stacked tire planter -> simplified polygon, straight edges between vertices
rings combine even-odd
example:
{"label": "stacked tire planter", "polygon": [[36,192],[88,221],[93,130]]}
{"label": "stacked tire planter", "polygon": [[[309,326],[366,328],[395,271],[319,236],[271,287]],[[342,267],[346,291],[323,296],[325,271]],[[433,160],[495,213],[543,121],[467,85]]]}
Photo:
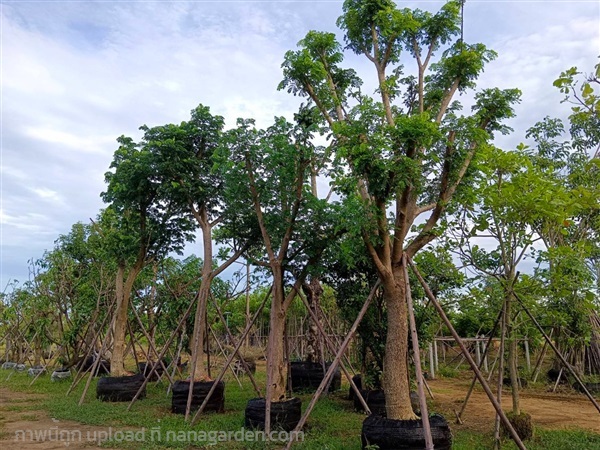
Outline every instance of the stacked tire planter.
{"label": "stacked tire planter", "polygon": [[[313,362],[290,362],[290,373],[292,390],[296,392],[301,391],[313,391],[317,389],[323,379],[325,374],[323,370],[323,366],[319,363]],[[329,392],[339,390],[341,385],[341,373],[339,367],[336,369],[329,385]],[[326,363],[326,370],[330,367],[331,363]]]}
{"label": "stacked tire planter", "polygon": [[[362,390],[362,378],[361,374],[357,374],[352,377],[352,380],[356,386],[359,390]],[[350,385],[348,399],[350,400],[354,400],[355,396],[355,394],[354,389]]]}
{"label": "stacked tire planter", "polygon": [[28,370],[28,375],[32,377],[36,377],[36,376],[44,374],[46,371],[44,367],[40,365],[36,365],[38,366],[34,366],[29,369]]}
{"label": "stacked tire planter", "polygon": [[[365,449],[369,446],[376,446],[380,450],[421,450],[425,448],[425,438],[422,423],[420,419],[414,420],[398,420],[388,419],[374,414],[367,417],[363,423],[361,435],[362,448]],[[446,419],[442,415],[434,414],[429,417],[429,419],[434,447],[437,450],[450,450],[452,446],[452,435]]]}
{"label": "stacked tire planter", "polygon": [[[274,430],[293,431],[301,418],[301,407],[302,403],[299,398],[295,397],[290,399],[278,402],[272,402],[270,411],[271,427]],[[254,398],[249,401],[245,410],[245,428],[264,430],[266,402],[264,398]]]}
{"label": "stacked tire planter", "polygon": [[[385,398],[383,390],[370,390],[360,389],[360,392],[371,412],[374,415],[385,417],[386,413]],[[354,406],[355,411],[364,411],[363,407],[357,395],[353,395]]]}
{"label": "stacked tire planter", "polygon": [[[138,372],[144,376],[144,377],[148,376],[154,365],[156,364],[156,369],[153,373],[149,380],[150,381],[158,381],[160,376],[164,375],[164,370],[162,365],[157,362],[139,362],[138,365]],[[165,366],[167,365],[165,362]]]}
{"label": "stacked tire planter", "polygon": [[[172,412],[178,414],[185,414],[188,398],[190,381],[176,381],[172,388]],[[197,410],[201,406],[214,383],[213,381],[203,382],[195,381],[193,385],[193,393],[191,405],[191,410]],[[225,385],[223,381],[220,381],[211,396],[204,410],[205,411],[212,411],[220,413],[224,411],[224,393]]]}
{"label": "stacked tire planter", "polygon": [[[96,397],[102,401],[115,402],[123,402],[132,400],[144,382],[144,376],[141,374],[136,374],[131,376],[111,377],[103,377],[98,380],[96,391]],[[141,399],[145,397],[146,393],[145,387],[138,398]]]}
{"label": "stacked tire planter", "polygon": [[69,368],[59,368],[52,372],[51,377],[51,381],[59,381],[67,379],[71,377],[71,373]]}
{"label": "stacked tire planter", "polygon": [[[93,376],[106,375],[110,374],[110,363],[106,360],[101,360],[98,364]],[[83,361],[79,366],[84,373],[91,371],[95,361],[95,357],[91,356]]]}

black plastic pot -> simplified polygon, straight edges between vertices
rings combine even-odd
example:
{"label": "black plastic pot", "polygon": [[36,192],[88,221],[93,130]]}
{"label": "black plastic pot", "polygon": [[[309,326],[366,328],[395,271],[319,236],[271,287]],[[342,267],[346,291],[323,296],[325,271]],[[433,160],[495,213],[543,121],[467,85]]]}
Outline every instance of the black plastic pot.
{"label": "black plastic pot", "polygon": [[[172,388],[172,412],[178,414],[185,414],[189,392],[189,381],[176,381]],[[193,385],[193,393],[191,405],[191,410],[198,410],[204,401],[214,382],[213,381],[203,382],[195,381]],[[220,381],[215,389],[203,411],[214,411],[220,413],[224,411],[224,391],[225,385],[223,381]]]}
{"label": "black plastic pot", "polygon": [[[301,418],[301,400],[296,397],[287,400],[276,402],[272,402],[270,414],[271,422],[271,428],[275,430],[293,431]],[[256,398],[249,400],[245,410],[245,427],[255,429],[264,430],[265,414],[266,402],[264,398]]]}
{"label": "black plastic pot", "polygon": [[[290,362],[290,374],[292,390],[295,392],[312,391],[316,390],[324,378],[325,373],[321,364],[313,362]],[[341,383],[341,373],[338,365],[332,377],[329,387],[329,393],[340,389]],[[326,370],[330,367],[331,363],[326,363]]]}
{"label": "black plastic pot", "polygon": [[[590,383],[592,382],[585,383],[586,382],[583,383],[588,391],[592,394],[596,393],[600,393],[600,383]],[[579,383],[575,382],[572,386],[576,391],[583,393],[585,392],[581,385]]]}
{"label": "black plastic pot", "polygon": [[[394,420],[375,415],[370,415],[364,420],[361,434],[362,448],[365,449],[369,446],[376,446],[380,450],[423,450],[425,447],[425,439],[421,420]],[[452,434],[447,421],[443,416],[434,413],[429,419],[432,437],[435,450],[450,450],[452,446]]]}
{"label": "black plastic pot", "polygon": [[[115,402],[120,402],[131,401],[144,382],[144,377],[140,374],[136,374],[132,376],[110,377],[103,377],[98,380],[96,391],[96,397],[102,401]],[[144,398],[146,394],[145,387],[140,395],[139,399]]]}
{"label": "black plastic pot", "polygon": [[[362,388],[362,378],[361,374],[357,374],[352,377],[352,380],[359,390],[363,389]],[[350,385],[348,399],[353,401],[355,397],[355,393],[352,387]]]}
{"label": "black plastic pot", "polygon": [[[520,377],[519,378],[520,387],[524,388],[527,387],[528,383],[527,379]],[[511,386],[511,382],[510,377],[504,377],[503,380],[503,385],[509,387],[507,386]]]}

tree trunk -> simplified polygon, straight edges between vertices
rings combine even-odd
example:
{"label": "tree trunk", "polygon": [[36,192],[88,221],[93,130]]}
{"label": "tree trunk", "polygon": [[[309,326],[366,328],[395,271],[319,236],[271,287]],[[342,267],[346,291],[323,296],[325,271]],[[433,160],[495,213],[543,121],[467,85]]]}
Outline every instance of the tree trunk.
{"label": "tree trunk", "polygon": [[202,280],[198,295],[197,306],[195,317],[193,334],[191,342],[192,349],[192,364],[196,361],[192,376],[195,381],[208,381],[209,379],[204,363],[204,356],[205,336],[207,331],[206,322],[206,317],[207,305],[210,294],[213,275],[212,264],[213,264],[212,245],[212,237],[211,228],[208,222],[205,211],[201,211],[202,217],[199,221],[202,231],[204,255],[202,273],[201,272]]}
{"label": "tree trunk", "polygon": [[286,394],[287,366],[284,360],[284,331],[285,327],[284,292],[282,268],[278,266],[273,269],[273,285],[270,318],[270,327],[268,341],[267,370],[267,386],[266,395],[270,397],[272,402],[276,402],[285,398]]}
{"label": "tree trunk", "polygon": [[506,306],[507,332],[509,341],[508,356],[508,365],[512,396],[512,408],[515,415],[520,415],[519,384],[517,362],[517,350],[518,352],[517,344],[518,344],[512,316],[511,315],[511,305],[513,301],[512,295],[508,294],[506,298]]}
{"label": "tree trunk", "polygon": [[38,336],[34,339],[34,361],[33,366],[37,366],[41,365],[42,355],[42,342],[41,338],[38,332]]}
{"label": "tree trunk", "polygon": [[402,267],[400,266],[393,269],[393,274],[387,276],[382,279],[387,310],[387,335],[384,360],[383,380],[387,415],[388,419],[405,420],[417,418],[413,411],[410,399],[409,370],[407,361],[408,349],[408,311],[405,299],[406,291],[406,283]]}
{"label": "tree trunk", "polygon": [[[307,348],[305,359],[309,362],[324,363],[324,358],[322,350],[323,346],[322,340],[318,330],[319,329],[318,324],[314,323],[312,317],[309,313],[308,323]],[[319,310],[318,306],[320,302],[323,291],[319,277],[311,277],[310,284],[303,284],[303,291],[304,291],[309,305],[315,314],[315,317],[319,317]]]}
{"label": "tree trunk", "polygon": [[120,264],[117,270],[116,279],[116,293],[117,297],[114,326],[113,331],[113,350],[111,360],[111,376],[115,377],[120,376],[125,376],[127,372],[124,367],[125,349],[125,343],[128,315],[128,307],[134,282],[141,269],[141,264],[137,263],[130,271],[125,281],[123,281],[125,272],[125,268],[124,264]]}

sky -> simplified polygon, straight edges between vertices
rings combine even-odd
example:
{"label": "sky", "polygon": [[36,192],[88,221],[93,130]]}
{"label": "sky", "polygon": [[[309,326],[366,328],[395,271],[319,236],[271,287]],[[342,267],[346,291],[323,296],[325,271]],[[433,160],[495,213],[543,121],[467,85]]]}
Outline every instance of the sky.
{"label": "sky", "polygon": [[[342,10],[342,1],[16,1],[0,0],[0,127],[0,293],[15,279],[22,283],[31,277],[28,261],[41,258],[61,234],[67,234],[74,222],[89,222],[104,207],[99,195],[105,188],[104,180],[120,135],[140,138],[139,126],[182,122],[199,103],[209,106],[213,114],[223,115],[230,127],[238,117],[255,118],[258,126],[270,126],[275,115],[291,118],[300,100],[276,88],[282,77],[281,66],[285,52],[294,48],[309,30],[330,31],[343,38],[335,23]],[[523,92],[522,103],[516,107],[517,117],[509,123],[516,131],[497,144],[510,149],[525,140],[524,131],[546,115],[565,118],[570,109],[552,83],[564,69],[574,66],[590,73],[600,54],[600,1],[502,1],[468,0],[465,7],[465,42],[482,42],[499,53],[478,81],[478,87],[520,88]],[[368,86],[373,85],[375,71],[361,58],[348,54],[344,65],[355,67]],[[444,1],[399,2],[399,6],[437,11]],[[201,254],[200,243],[191,244],[187,251]]]}

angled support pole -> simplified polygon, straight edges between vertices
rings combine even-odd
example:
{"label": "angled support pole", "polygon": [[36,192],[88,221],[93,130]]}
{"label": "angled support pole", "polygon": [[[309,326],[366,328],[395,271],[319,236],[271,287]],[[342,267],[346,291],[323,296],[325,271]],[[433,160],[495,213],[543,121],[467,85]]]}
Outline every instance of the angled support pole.
{"label": "angled support pole", "polygon": [[558,349],[552,342],[539,323],[531,313],[522,300],[517,294],[513,292],[514,295],[521,305],[523,309],[535,325],[542,334],[552,349],[559,358],[564,365],[584,391],[585,394],[590,400],[596,409],[600,412],[600,406],[585,386],[573,368]]}
{"label": "angled support pole", "polygon": [[415,368],[417,388],[419,399],[420,409],[426,450],[434,450],[433,442],[424,387],[423,383],[424,379],[422,371],[419,345],[411,291],[409,276],[407,268],[407,258],[405,253],[402,259],[402,264],[406,285],[406,289],[405,294],[407,305],[411,338],[413,349],[413,356]]}
{"label": "angled support pole", "polygon": [[219,375],[213,383],[203,402],[191,420],[190,425],[194,425],[208,403],[218,384],[222,379],[242,344],[244,343],[246,335],[249,333],[252,326],[260,314],[270,296],[272,288],[267,293],[261,304],[248,324],[239,339],[233,351],[227,359]]}
{"label": "angled support pole", "polygon": [[[378,280],[372,289],[350,330],[341,345],[336,355],[308,406],[297,425],[293,431],[295,433],[299,432],[302,428],[324,389],[328,385],[339,362],[355,333],[358,326],[365,314],[380,285],[380,281]],[[284,450],[289,450],[295,441],[290,438]]]}
{"label": "angled support pole", "polygon": [[415,265],[413,261],[409,257],[408,261],[417,278],[423,287],[427,296],[430,299],[436,310],[456,341],[478,379],[490,401],[506,427],[509,431],[515,443],[520,450],[526,450],[526,448],[498,402],[497,401],[487,382],[469,353],[462,340],[454,328],[437,300]]}

